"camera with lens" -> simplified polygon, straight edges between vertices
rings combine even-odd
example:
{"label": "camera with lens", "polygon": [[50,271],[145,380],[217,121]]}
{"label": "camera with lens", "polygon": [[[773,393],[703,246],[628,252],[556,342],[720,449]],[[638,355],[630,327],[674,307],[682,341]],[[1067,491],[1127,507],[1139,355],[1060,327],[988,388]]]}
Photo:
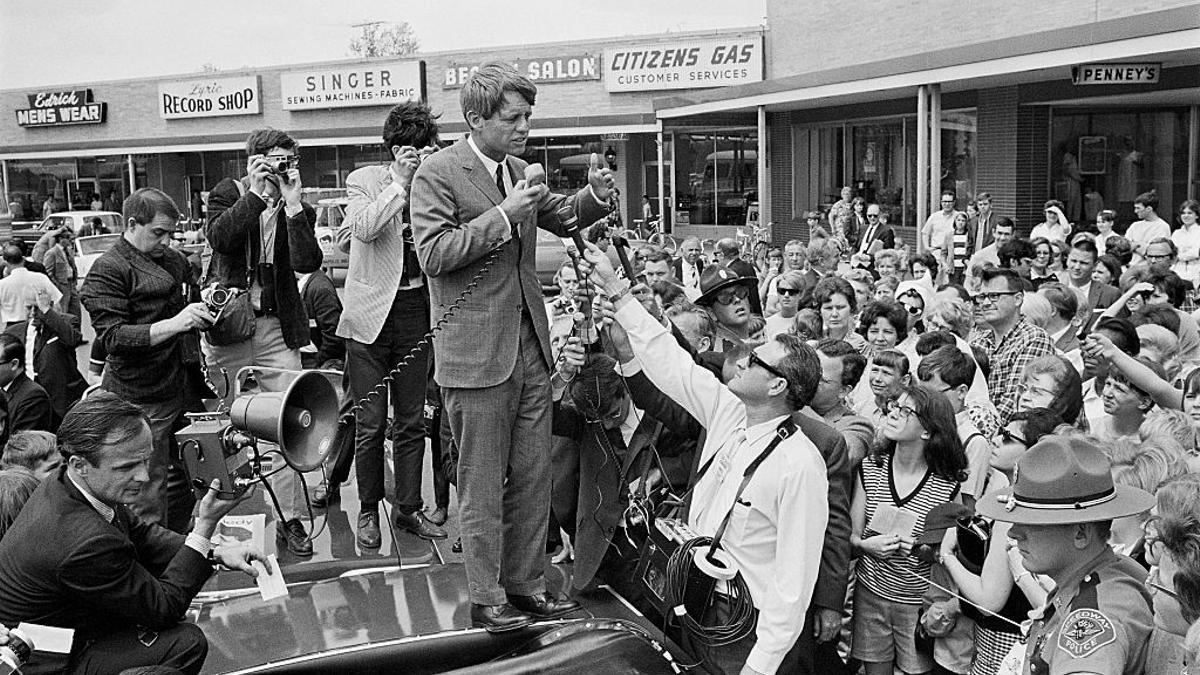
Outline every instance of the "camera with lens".
{"label": "camera with lens", "polygon": [[268,158],[268,164],[272,172],[285,177],[294,165],[293,158]]}
{"label": "camera with lens", "polygon": [[220,319],[223,312],[241,291],[240,289],[223,287],[215,282],[208,287],[201,289],[200,294],[201,301],[204,302],[208,310],[214,317],[214,323]]}

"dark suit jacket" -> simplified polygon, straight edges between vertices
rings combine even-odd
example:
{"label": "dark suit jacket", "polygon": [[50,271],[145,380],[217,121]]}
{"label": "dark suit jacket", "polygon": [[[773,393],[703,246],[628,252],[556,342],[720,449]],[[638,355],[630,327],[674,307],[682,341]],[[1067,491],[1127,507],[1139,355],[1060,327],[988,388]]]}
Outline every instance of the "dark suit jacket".
{"label": "dark suit jacket", "polygon": [[983,218],[980,214],[969,219],[967,228],[968,236],[968,246],[967,244],[968,255],[974,254],[977,251],[976,244],[977,235],[982,228],[983,244],[984,247],[992,243],[994,238],[993,232],[995,223],[999,216],[998,216],[994,208],[989,211],[987,218]]}
{"label": "dark suit jacket", "polygon": [[[685,281],[683,275],[682,262],[682,258],[675,258],[672,262],[672,269],[676,280],[681,284]],[[705,266],[705,261],[703,255],[701,258],[697,260],[696,267],[698,272],[702,272]]]}
{"label": "dark suit jacket", "polygon": [[8,417],[9,431],[36,430],[55,432],[56,428],[53,424],[53,412],[48,394],[44,388],[30,379],[23,371],[9,384],[7,391],[9,416]]}
{"label": "dark suit jacket", "polygon": [[[88,385],[82,374],[78,370],[75,349],[82,340],[78,317],[51,309],[41,315],[34,346],[34,358],[35,382],[43,387],[48,395],[52,410],[51,428],[56,430],[67,409],[79,400]],[[5,331],[24,342],[27,336],[27,322],[23,321],[8,326]]]}
{"label": "dark suit jacket", "polygon": [[736,272],[741,277],[751,277],[757,279],[757,271],[752,264],[740,258],[738,258],[730,262],[726,263],[726,267]]}
{"label": "dark suit jacket", "polygon": [[866,251],[870,251],[870,246],[876,241],[880,241],[883,249],[891,249],[895,248],[895,230],[889,225],[876,229],[868,239],[867,234],[869,230],[869,225],[863,232],[864,240],[860,242],[859,246],[855,247],[852,251],[858,251],[865,245]]}
{"label": "dark suit jacket", "polygon": [[579,467],[577,492],[575,533],[574,537],[575,561],[573,568],[573,586],[578,589],[586,588],[597,572],[628,503],[627,485],[640,475],[645,457],[642,452],[656,442],[658,423],[649,415],[644,414],[627,447],[619,429],[606,431],[597,423],[588,423],[583,415],[572,407],[555,402],[552,427],[554,435],[575,440]]}
{"label": "dark suit jacket", "polygon": [[183,545],[185,537],[155,524],[145,523],[119,504],[114,523],[106,522],[67,478],[65,466],[56,477],[47,480],[35,491],[0,543],[0,623],[12,627],[22,621],[76,629],[75,645],[118,628],[141,624],[156,630],[181,622],[190,602],[210,576],[212,567],[202,555]]}
{"label": "dark suit jacket", "polygon": [[[792,417],[799,428],[813,443],[821,454],[827,466],[829,518],[825,534],[820,567],[810,606],[841,611],[844,605],[851,550],[850,545],[850,491],[851,471],[846,444],[841,434],[830,425],[797,411]],[[701,438],[697,443],[703,444],[703,427],[680,406],[656,388],[644,374],[640,372],[626,379],[634,403],[648,414],[662,421],[665,427],[680,435]]]}
{"label": "dark suit jacket", "polygon": [[336,334],[342,311],[342,305],[333,283],[322,270],[316,270],[308,279],[302,294],[307,314],[310,318],[310,341],[318,350],[307,367],[318,368],[330,361],[344,361],[346,353],[344,339]]}
{"label": "dark suit jacket", "polygon": [[[277,213],[273,266],[269,269],[259,268],[262,247],[260,217],[267,207],[263,200],[249,190],[242,195],[232,179],[226,178],[213,187],[209,196],[209,219],[204,233],[213,252],[206,281],[213,281],[239,288],[247,288],[247,266],[259,270],[262,288],[262,310],[278,315],[285,344],[291,349],[296,349],[308,343],[308,320],[298,289],[294,272],[311,273],[320,267],[323,257],[314,233],[316,214],[312,207],[304,203],[301,212],[289,218],[282,204]],[[249,241],[249,263],[247,259],[247,237]]]}
{"label": "dark suit jacket", "polygon": [[[594,222],[608,213],[608,207],[597,202],[586,187],[571,197],[550,194],[531,222],[511,224],[519,230],[520,247],[509,243],[512,231],[497,206],[503,201],[494,176],[488,172],[466,139],[423,160],[414,177],[410,197],[412,224],[418,256],[429,286],[432,323],[441,320],[452,303],[463,293],[494,250],[494,263],[436,337],[435,378],[440,387],[485,388],[506,380],[515,368],[522,312],[528,312],[547,366],[553,363],[549,343],[549,324],[535,267],[537,227],[561,236],[568,235],[556,211],[570,199],[581,227]],[[524,176],[526,161],[510,156],[504,161],[514,184]]]}
{"label": "dark suit jacket", "polygon": [[1121,291],[1114,286],[1093,281],[1090,287],[1088,298],[1089,310],[1102,309],[1106,309],[1119,299],[1121,295]]}

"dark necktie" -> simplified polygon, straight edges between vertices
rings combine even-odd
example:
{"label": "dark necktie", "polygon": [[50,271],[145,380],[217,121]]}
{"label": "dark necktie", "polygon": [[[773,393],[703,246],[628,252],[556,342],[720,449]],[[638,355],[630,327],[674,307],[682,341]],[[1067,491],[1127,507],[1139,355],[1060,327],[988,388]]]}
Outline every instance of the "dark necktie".
{"label": "dark necktie", "polygon": [[[507,197],[503,173],[505,164],[503,162],[497,165],[495,173],[496,185],[503,199]],[[517,242],[518,250],[520,247],[519,223],[511,223],[512,238]]]}

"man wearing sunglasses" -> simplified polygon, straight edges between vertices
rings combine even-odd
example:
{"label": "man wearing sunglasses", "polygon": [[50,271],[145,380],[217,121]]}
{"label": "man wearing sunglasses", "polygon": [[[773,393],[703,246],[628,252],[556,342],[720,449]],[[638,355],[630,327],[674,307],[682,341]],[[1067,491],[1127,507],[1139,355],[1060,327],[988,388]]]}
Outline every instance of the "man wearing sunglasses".
{"label": "man wearing sunglasses", "polygon": [[[614,343],[626,344],[634,358],[623,366],[623,375],[643,369],[648,379],[698,421],[707,431],[699,462],[709,467],[696,481],[688,524],[702,535],[713,536],[723,521],[728,521],[721,547],[746,583],[757,615],[755,632],[732,644],[701,650],[708,662],[726,673],[758,673],[795,672],[791,651],[801,633],[817,579],[829,511],[826,463],[806,433],[790,433],[790,417],[811,399],[822,372],[814,351],[794,336],[784,335],[745,352],[725,384],[693,360],[666,329],[629,296],[629,283],[617,277],[609,259],[591,246],[586,256],[593,280],[612,301],[615,310],[609,332]],[[723,282],[739,278],[727,271],[729,277],[707,289],[714,295],[728,288],[745,288]],[[718,594],[709,610],[719,615],[724,598]],[[744,481],[750,466],[758,460],[762,464]],[[774,452],[764,453],[774,443]]]}
{"label": "man wearing sunglasses", "polygon": [[1054,346],[1044,330],[1026,321],[1020,312],[1024,294],[1021,277],[1012,269],[1001,268],[983,270],[981,291],[973,296],[973,300],[984,321],[994,333],[996,346],[991,355],[991,371],[988,376],[988,390],[1003,427],[1016,409],[1019,389],[1026,366],[1038,357],[1054,353]]}
{"label": "man wearing sunglasses", "polygon": [[707,309],[717,325],[718,336],[726,339],[717,341],[714,351],[725,351],[722,344],[748,339],[750,318],[755,314],[761,314],[757,292],[758,285],[755,277],[739,275],[733,268],[722,265],[711,265],[702,270],[700,286],[701,293],[694,303]]}

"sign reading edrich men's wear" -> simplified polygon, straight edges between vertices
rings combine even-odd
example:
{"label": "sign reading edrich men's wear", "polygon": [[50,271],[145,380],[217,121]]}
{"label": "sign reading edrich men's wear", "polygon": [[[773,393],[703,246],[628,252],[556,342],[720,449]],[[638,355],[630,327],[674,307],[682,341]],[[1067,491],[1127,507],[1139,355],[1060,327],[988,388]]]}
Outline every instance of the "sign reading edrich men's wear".
{"label": "sign reading edrich men's wear", "polygon": [[18,125],[24,127],[40,127],[103,123],[106,119],[106,102],[93,102],[91,89],[42,92],[27,95],[30,108],[16,110]]}
{"label": "sign reading edrich men's wear", "polygon": [[393,105],[407,101],[421,101],[424,97],[424,61],[396,61],[381,63],[369,63],[332,69],[307,70],[281,74],[282,109],[289,110]]}
{"label": "sign reading edrich men's wear", "polygon": [[761,34],[747,37],[729,37],[644,44],[604,49],[604,78],[607,91],[614,92],[723,87],[761,81],[763,77],[763,42]]}
{"label": "sign reading edrich men's wear", "polygon": [[238,76],[199,79],[159,84],[159,104],[160,116],[165,119],[178,119],[223,116],[257,114],[261,112],[259,81],[258,76]]}
{"label": "sign reading edrich men's wear", "polygon": [[[583,54],[581,55],[542,57],[515,60],[512,64],[518,71],[537,84],[600,79],[599,54]],[[477,71],[480,64],[465,64],[451,63],[446,68],[442,85],[444,89],[461,88],[470,75]]]}

